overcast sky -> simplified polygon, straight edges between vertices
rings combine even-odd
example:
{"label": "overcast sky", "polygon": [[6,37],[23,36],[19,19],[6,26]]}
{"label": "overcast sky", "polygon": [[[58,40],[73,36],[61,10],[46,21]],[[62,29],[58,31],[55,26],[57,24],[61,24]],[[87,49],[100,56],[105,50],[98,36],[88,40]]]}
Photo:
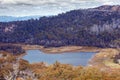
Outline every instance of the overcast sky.
{"label": "overcast sky", "polygon": [[55,15],[59,13],[65,12],[71,10],[83,8],[90,8],[99,6],[104,5],[120,5],[120,0],[0,0],[0,16],[4,15],[7,16],[23,16],[38,15],[44,16],[49,15]]}

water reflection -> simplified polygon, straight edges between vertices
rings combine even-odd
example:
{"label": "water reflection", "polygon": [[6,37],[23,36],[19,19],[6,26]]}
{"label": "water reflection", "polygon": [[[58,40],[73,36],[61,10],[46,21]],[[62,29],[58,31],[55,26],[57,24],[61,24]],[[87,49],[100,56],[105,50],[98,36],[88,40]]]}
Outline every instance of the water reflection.
{"label": "water reflection", "polygon": [[75,66],[81,65],[86,66],[87,65],[90,58],[92,58],[92,56],[96,53],[92,52],[70,52],[59,54],[46,54],[42,52],[39,50],[28,50],[27,53],[28,54],[24,56],[23,59],[27,60],[31,63],[32,63],[36,62],[34,63],[39,62],[45,62],[49,64],[52,64],[56,62],[56,61],[66,64],[71,64]]}

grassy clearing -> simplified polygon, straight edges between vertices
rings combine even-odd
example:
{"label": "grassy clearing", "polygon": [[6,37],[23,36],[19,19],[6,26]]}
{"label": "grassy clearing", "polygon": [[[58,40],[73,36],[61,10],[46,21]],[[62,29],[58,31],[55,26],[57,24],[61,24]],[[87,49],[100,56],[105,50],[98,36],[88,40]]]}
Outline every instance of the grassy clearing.
{"label": "grassy clearing", "polygon": [[115,68],[119,69],[118,68],[120,69],[120,65],[113,62],[113,57],[118,54],[119,54],[119,50],[110,48],[106,48],[108,49],[103,49],[92,58],[90,63],[94,66],[101,68],[103,67],[104,68],[105,67],[114,68],[117,69]]}
{"label": "grassy clearing", "polygon": [[109,59],[111,60],[105,60],[104,63],[105,65],[110,67],[113,68],[120,68],[120,65],[113,62],[113,59]]}

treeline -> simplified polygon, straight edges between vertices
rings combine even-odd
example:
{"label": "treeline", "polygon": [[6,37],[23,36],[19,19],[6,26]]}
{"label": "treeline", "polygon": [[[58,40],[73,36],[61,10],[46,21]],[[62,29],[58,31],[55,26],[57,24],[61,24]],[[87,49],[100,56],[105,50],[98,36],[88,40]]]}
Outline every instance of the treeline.
{"label": "treeline", "polygon": [[[37,20],[32,19],[27,21],[18,21],[6,23],[0,23],[0,42],[9,43],[18,43],[33,44],[37,44],[42,45],[46,47],[56,47],[70,45],[90,46],[103,47],[111,47],[111,43],[115,41],[116,40],[120,39],[120,15],[119,11],[112,11],[111,9],[106,11],[107,10],[99,10],[99,8],[97,9],[91,9],[79,10],[75,10],[65,13],[57,15],[59,16],[41,17],[41,18]],[[117,47],[114,45],[112,45],[112,47]],[[115,7],[117,6],[112,6]],[[107,7],[109,7],[108,5]]]}
{"label": "treeline", "polygon": [[0,51],[6,51],[7,52],[15,55],[16,54],[20,54],[25,53],[25,52],[24,48],[23,50],[21,46],[17,46],[13,45],[9,44],[11,45],[8,44],[6,45],[0,45]]}

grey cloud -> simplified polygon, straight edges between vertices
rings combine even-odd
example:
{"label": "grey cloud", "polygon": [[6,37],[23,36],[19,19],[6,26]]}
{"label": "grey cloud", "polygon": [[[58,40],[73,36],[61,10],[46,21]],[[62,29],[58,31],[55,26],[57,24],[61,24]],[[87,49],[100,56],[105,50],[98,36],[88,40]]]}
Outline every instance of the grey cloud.
{"label": "grey cloud", "polygon": [[6,0],[0,0],[1,3],[4,4],[18,4],[22,3],[26,4],[37,5],[48,4],[52,4],[50,3],[56,4],[69,3],[80,3],[84,1],[84,2],[89,1],[95,1],[93,0],[8,0],[10,1]]}
{"label": "grey cloud", "polygon": [[1,6],[0,5],[0,9],[9,9],[7,7]]}
{"label": "grey cloud", "polygon": [[[107,4],[107,3],[120,3],[119,0],[0,0],[0,3],[2,3],[2,4],[19,4],[20,5],[20,4],[22,5],[22,4],[31,4],[31,5],[42,5],[42,4],[51,4],[51,3],[54,3],[55,4],[69,3],[70,4],[71,3],[72,4],[72,3],[85,3],[86,2],[87,3],[87,2],[98,2],[103,4]],[[21,4],[21,3],[23,3]]]}
{"label": "grey cloud", "polygon": [[20,2],[22,3],[12,4],[18,6],[24,6],[22,5],[29,6],[33,6],[33,4],[28,3],[24,3]]}
{"label": "grey cloud", "polygon": [[39,15],[56,15],[56,14],[64,12],[75,9],[86,8],[99,6],[105,4],[115,3],[120,4],[120,2],[117,2],[120,0],[0,0],[0,15],[11,15],[18,16]]}

